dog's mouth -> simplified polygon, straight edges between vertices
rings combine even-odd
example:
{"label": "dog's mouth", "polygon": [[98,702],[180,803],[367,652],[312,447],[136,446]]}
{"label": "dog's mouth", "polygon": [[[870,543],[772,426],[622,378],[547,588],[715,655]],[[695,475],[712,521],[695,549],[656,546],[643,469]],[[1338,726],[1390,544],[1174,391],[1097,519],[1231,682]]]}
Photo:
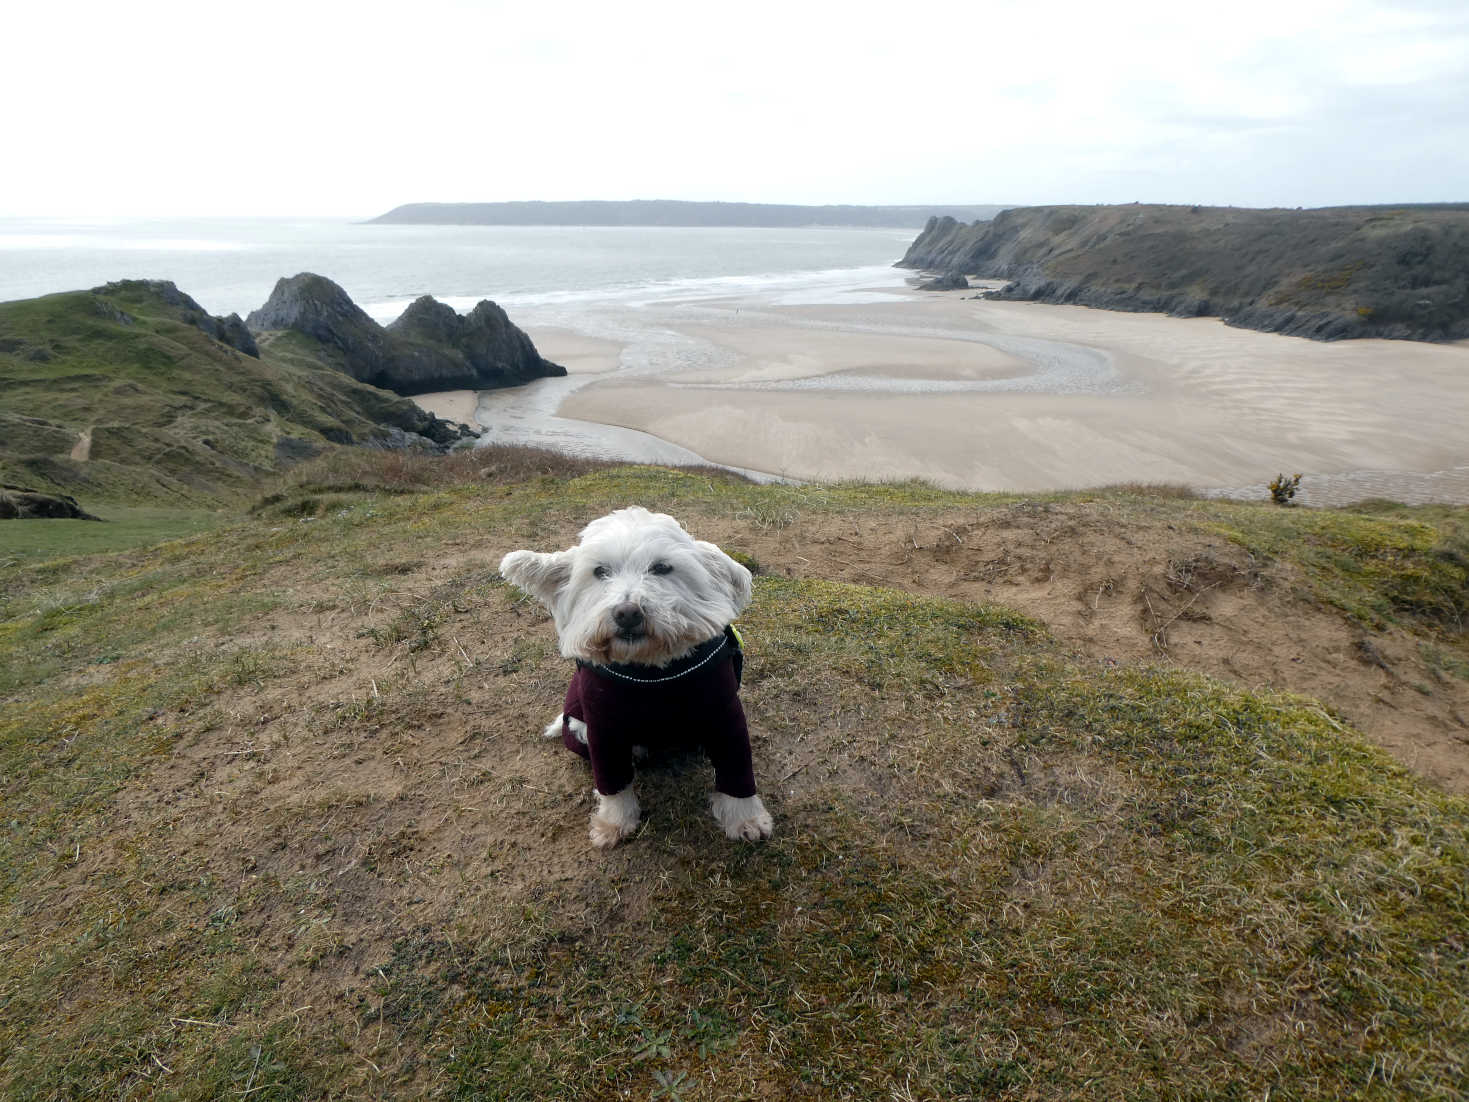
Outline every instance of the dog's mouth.
{"label": "dog's mouth", "polygon": [[616,629],[605,637],[601,648],[603,661],[630,663],[645,663],[658,648],[660,641],[645,623],[629,624]]}
{"label": "dog's mouth", "polygon": [[653,643],[653,637],[646,624],[627,626],[615,631],[608,640],[608,650],[622,659],[628,659]]}

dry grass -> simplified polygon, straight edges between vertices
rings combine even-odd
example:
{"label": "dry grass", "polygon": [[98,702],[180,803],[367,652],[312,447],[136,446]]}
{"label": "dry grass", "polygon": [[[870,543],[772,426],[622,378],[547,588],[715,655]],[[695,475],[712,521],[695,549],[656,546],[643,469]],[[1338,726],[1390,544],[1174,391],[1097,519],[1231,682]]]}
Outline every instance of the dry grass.
{"label": "dry grass", "polygon": [[[1013,508],[916,487],[761,487],[699,474],[632,468],[506,481],[412,473],[443,489],[393,494],[387,460],[355,472],[330,510],[273,514],[147,552],[6,570],[0,653],[10,674],[0,726],[0,1092],[12,1097],[952,1098],[1463,1098],[1469,1042],[1469,806],[1424,786],[1311,700],[1242,691],[1199,676],[1076,657],[1033,621],[1000,607],[765,571],[742,629],[749,645],[744,696],[778,836],[764,847],[726,844],[707,815],[702,763],[666,762],[640,782],[648,817],[636,840],[608,855],[589,851],[585,766],[534,732],[555,708],[567,674],[544,615],[494,576],[493,563],[512,546],[561,546],[596,511],[635,500],[671,510],[737,552],[761,551],[824,516],[852,528],[840,554],[877,565],[857,526],[881,517],[944,548],[972,535],[949,521],[930,534],[923,510]],[[1393,577],[1359,572],[1336,580],[1360,604]],[[1208,562],[1177,560],[1178,594],[1207,584]],[[1462,644],[1425,637],[1449,677]],[[1146,509],[1202,508],[1156,499]]]}

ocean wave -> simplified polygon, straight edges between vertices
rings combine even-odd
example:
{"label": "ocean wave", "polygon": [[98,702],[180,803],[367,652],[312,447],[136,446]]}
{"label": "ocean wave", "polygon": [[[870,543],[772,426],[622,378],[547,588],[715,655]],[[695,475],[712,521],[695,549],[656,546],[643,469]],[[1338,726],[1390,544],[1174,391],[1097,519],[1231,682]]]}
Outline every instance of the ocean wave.
{"label": "ocean wave", "polygon": [[[519,319],[525,311],[562,313],[567,307],[577,310],[604,307],[637,308],[736,297],[766,305],[792,306],[797,305],[852,304],[900,300],[901,296],[890,293],[906,285],[903,273],[886,265],[713,277],[676,278],[619,283],[579,289],[434,296],[463,314],[488,297]],[[398,317],[414,299],[406,297],[368,303],[362,307],[372,318],[384,324]]]}

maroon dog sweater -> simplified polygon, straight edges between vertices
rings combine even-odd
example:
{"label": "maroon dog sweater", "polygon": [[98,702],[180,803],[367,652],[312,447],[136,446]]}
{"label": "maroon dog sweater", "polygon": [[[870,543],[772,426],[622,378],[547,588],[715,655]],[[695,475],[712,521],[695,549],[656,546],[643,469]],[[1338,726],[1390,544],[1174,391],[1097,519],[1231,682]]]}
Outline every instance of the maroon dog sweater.
{"label": "maroon dog sweater", "polygon": [[[634,745],[661,748],[700,746],[714,765],[716,791],[741,799],[756,794],[747,724],[738,695],[744,659],[735,632],[727,627],[723,634],[707,641],[665,668],[627,664],[596,664],[580,661],[564,701],[562,735],[564,746],[589,760],[598,793],[614,796],[633,781],[632,749]],[[586,724],[586,745],[575,737],[569,720],[578,719]]]}

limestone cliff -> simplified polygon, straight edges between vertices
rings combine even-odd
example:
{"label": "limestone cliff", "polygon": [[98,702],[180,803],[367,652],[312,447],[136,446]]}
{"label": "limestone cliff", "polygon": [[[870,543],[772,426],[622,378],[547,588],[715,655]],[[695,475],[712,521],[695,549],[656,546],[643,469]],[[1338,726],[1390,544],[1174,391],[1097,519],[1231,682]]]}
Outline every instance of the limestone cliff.
{"label": "limestone cliff", "polygon": [[516,385],[541,377],[565,375],[565,369],[542,358],[527,335],[510,321],[504,310],[489,300],[481,300],[467,316],[428,296],[421,296],[387,327],[399,362],[398,373],[406,379],[433,379],[439,382],[430,389],[478,389]]}
{"label": "limestone cliff", "polygon": [[492,301],[481,301],[467,317],[426,295],[416,301],[386,330],[355,305],[345,291],[329,279],[309,272],[279,280],[266,304],[248,316],[246,326],[255,333],[290,330],[316,341],[333,354],[328,358],[355,379],[405,395],[455,389],[488,389],[521,384],[537,378],[564,375],[565,369],[542,358],[528,337]]}
{"label": "limestone cliff", "polygon": [[932,218],[898,265],[1012,281],[993,297],[1191,316],[1220,316],[1231,325],[1329,340],[1360,336],[1448,341],[1469,337],[1469,205],[1281,210],[1131,205],[1127,206],[1019,208],[1002,212],[990,221],[965,224],[950,219]]}

